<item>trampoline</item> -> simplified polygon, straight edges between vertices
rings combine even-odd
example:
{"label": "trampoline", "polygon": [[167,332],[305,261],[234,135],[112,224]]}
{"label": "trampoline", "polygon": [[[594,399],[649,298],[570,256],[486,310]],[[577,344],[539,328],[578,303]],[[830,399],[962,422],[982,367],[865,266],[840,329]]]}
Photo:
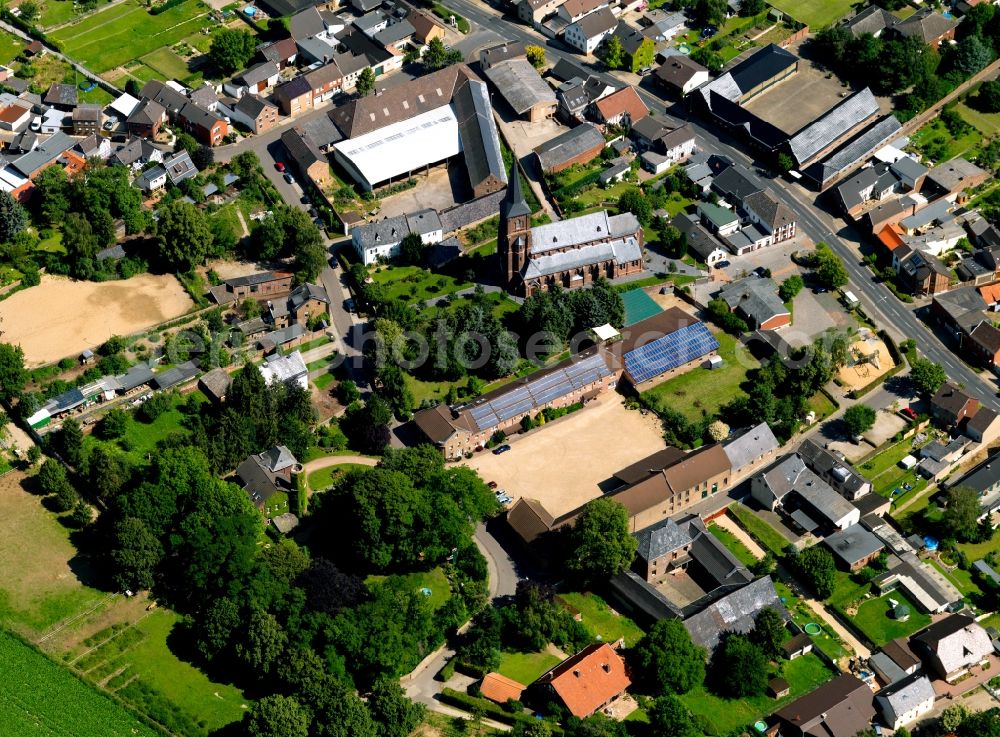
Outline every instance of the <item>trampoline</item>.
{"label": "trampoline", "polygon": [[424,597],[429,597],[433,594],[431,589],[426,587],[421,587],[420,592]]}
{"label": "trampoline", "polygon": [[804,625],[804,632],[809,635],[816,636],[822,633],[822,628],[817,623],[811,622]]}
{"label": "trampoline", "polygon": [[689,45],[685,43],[681,43],[676,47],[679,52],[684,55],[690,55],[691,49]]}
{"label": "trampoline", "polygon": [[767,728],[767,723],[760,720],[754,723],[754,729],[762,734],[766,732]]}
{"label": "trampoline", "polygon": [[935,538],[930,536],[926,536],[923,538],[926,549],[930,551],[934,551],[938,549],[939,541]]}

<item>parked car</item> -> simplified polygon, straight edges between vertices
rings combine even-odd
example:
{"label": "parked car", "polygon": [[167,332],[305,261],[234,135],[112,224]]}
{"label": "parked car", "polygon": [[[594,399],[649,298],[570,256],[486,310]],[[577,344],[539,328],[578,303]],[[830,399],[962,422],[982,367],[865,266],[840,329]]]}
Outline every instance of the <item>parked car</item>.
{"label": "parked car", "polygon": [[352,298],[344,299],[343,306],[347,312],[352,313],[355,311],[355,303]]}
{"label": "parked car", "polygon": [[828,290],[824,287],[818,287],[814,289],[814,293],[819,294],[826,293]]}
{"label": "parked car", "polygon": [[491,481],[489,482],[488,483],[488,487],[491,489],[496,489],[498,485],[496,481]]}
{"label": "parked car", "polygon": [[284,163],[279,161],[275,165],[275,169],[279,172],[284,172],[286,167]]}
{"label": "parked car", "polygon": [[724,268],[728,268],[731,264],[728,260],[718,261],[714,266],[714,268],[720,269]]}
{"label": "parked car", "polygon": [[493,450],[493,454],[498,455],[502,454],[512,449],[508,444],[504,444],[499,446]]}
{"label": "parked car", "polygon": [[916,420],[918,415],[911,407],[908,406],[901,409],[900,412],[905,416],[911,420]]}
{"label": "parked car", "polygon": [[311,202],[309,196],[304,194],[300,199],[301,204],[310,204]]}
{"label": "parked car", "polygon": [[504,496],[497,497],[498,502],[504,505],[510,504],[513,500],[512,496],[506,495],[502,495]]}
{"label": "parked car", "polygon": [[718,28],[714,26],[705,26],[701,32],[701,37],[705,39],[713,37],[718,33]]}
{"label": "parked car", "polygon": [[294,178],[291,173],[286,171],[283,175],[284,180],[289,184],[293,184],[294,182]]}

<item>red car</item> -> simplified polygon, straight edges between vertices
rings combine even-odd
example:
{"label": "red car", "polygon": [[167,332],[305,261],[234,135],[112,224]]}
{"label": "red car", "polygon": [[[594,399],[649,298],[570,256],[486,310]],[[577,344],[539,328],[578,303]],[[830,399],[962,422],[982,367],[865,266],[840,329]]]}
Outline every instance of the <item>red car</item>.
{"label": "red car", "polygon": [[496,489],[498,485],[496,481],[490,481],[487,486],[491,489]]}
{"label": "red car", "polygon": [[275,167],[278,172],[284,172],[286,168],[284,163],[280,162],[276,162]]}
{"label": "red car", "polygon": [[911,420],[917,420],[917,413],[910,407],[904,407],[899,411],[904,415]]}

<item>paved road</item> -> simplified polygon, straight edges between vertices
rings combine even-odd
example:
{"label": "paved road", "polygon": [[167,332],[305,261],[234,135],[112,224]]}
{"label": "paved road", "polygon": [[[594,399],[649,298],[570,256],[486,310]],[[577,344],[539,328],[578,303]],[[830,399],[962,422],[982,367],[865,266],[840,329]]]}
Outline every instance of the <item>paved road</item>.
{"label": "paved road", "polygon": [[516,590],[518,576],[512,559],[501,545],[489,532],[484,525],[480,524],[475,531],[474,540],[481,552],[487,560],[489,573],[489,594],[491,599],[513,596]]}

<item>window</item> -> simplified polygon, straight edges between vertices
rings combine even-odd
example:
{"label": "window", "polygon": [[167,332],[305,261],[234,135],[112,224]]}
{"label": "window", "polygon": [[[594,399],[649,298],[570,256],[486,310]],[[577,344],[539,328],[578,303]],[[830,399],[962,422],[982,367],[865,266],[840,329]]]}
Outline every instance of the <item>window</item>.
{"label": "window", "polygon": [[718,483],[714,483],[713,482],[711,492],[712,490],[712,494],[715,494],[718,490]]}

